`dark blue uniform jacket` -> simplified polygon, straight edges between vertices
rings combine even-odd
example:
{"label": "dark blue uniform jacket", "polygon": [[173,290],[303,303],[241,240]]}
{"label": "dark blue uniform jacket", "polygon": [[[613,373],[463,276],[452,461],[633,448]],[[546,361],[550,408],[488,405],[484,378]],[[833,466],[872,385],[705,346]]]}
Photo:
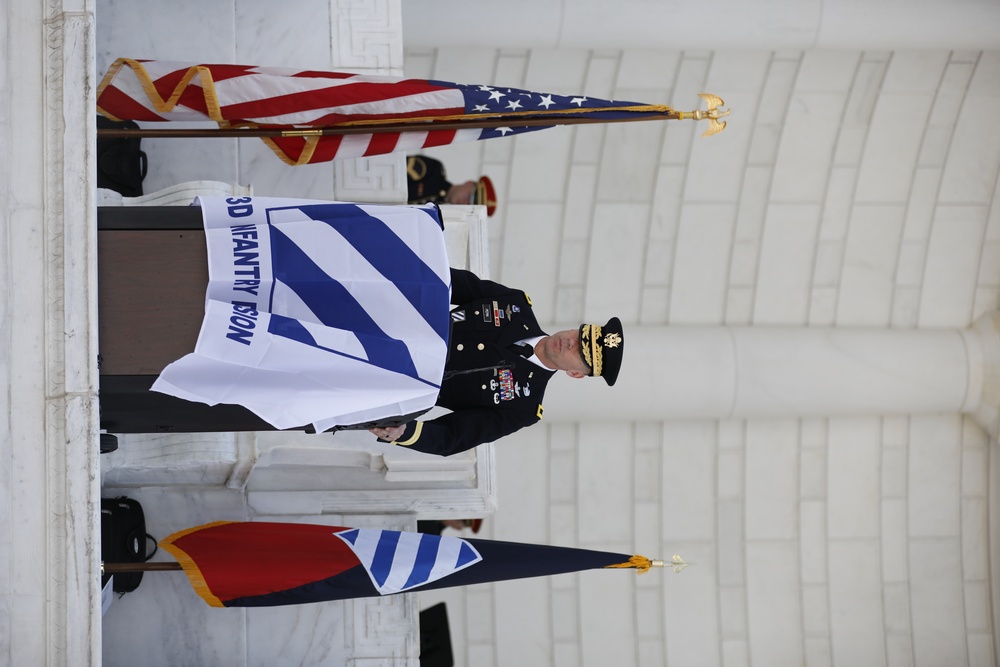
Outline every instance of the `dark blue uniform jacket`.
{"label": "dark blue uniform jacket", "polygon": [[554,372],[540,366],[522,356],[510,347],[521,340],[546,335],[539,327],[526,294],[480,277],[468,271],[452,269],[452,304],[459,304],[452,312],[452,328],[445,378],[436,404],[453,412],[431,420],[409,422],[397,443],[420,451],[442,455],[457,453],[500,438],[539,421],[543,415],[542,400],[546,384]]}

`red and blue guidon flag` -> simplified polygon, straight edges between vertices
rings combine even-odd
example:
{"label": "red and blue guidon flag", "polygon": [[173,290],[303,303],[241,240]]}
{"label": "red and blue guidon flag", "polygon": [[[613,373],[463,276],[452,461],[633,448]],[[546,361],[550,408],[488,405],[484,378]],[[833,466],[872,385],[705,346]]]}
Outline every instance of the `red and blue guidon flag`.
{"label": "red and blue guidon flag", "polygon": [[370,528],[351,528],[305,524],[258,522],[215,522],[174,533],[159,544],[180,562],[197,593],[212,607],[275,606],[387,595],[413,591],[550,575],[596,568],[634,568],[644,573],[652,563],[644,557],[588,550],[444,536]]}
{"label": "red and blue guidon flag", "polygon": [[[323,136],[263,138],[286,164],[297,165],[405,151],[516,134],[551,126],[518,126],[518,121],[545,119],[586,118],[602,120],[659,116],[674,111],[668,106],[543,93],[505,87],[349,73],[221,64],[198,64],[119,58],[108,70],[97,90],[97,111],[113,120],[166,121],[212,120],[224,128],[248,127],[277,129],[354,127],[405,122],[415,124],[412,131]],[[498,120],[505,126],[482,129],[428,129],[432,122]]]}

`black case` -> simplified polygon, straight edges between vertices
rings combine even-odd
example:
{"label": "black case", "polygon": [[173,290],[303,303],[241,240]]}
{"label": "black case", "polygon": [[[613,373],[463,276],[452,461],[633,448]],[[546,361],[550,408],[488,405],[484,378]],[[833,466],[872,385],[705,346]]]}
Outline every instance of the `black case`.
{"label": "black case", "polygon": [[[122,496],[117,498],[101,500],[101,554],[103,563],[122,563],[145,562],[155,554],[156,546],[152,552],[147,554],[147,539],[152,539],[146,532],[144,514],[140,503],[135,500]],[[119,573],[114,574],[113,591],[121,593],[134,591],[142,581],[143,572]],[[105,575],[102,579],[102,587],[106,584],[110,575]]]}
{"label": "black case", "polygon": [[[110,189],[128,197],[137,197],[143,194],[142,184],[148,169],[148,160],[145,152],[140,149],[141,138],[99,138],[97,142],[97,187]],[[97,116],[97,129],[140,129],[138,125],[131,121],[112,121],[102,116]]]}

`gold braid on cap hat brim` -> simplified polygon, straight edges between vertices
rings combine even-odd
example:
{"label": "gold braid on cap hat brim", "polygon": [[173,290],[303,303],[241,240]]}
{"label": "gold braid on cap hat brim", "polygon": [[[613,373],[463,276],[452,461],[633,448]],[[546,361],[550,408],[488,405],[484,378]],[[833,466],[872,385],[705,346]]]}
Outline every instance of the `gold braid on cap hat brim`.
{"label": "gold braid on cap hat brim", "polygon": [[490,200],[487,193],[486,187],[482,180],[476,182],[476,188],[475,195],[476,199],[475,203],[480,205],[491,206],[496,206],[497,202],[494,200]]}
{"label": "gold braid on cap hat brim", "polygon": [[581,351],[585,362],[592,370],[591,376],[597,377],[601,376],[603,363],[603,348],[600,343],[602,331],[602,327],[596,324],[588,325],[584,324],[581,329]]}

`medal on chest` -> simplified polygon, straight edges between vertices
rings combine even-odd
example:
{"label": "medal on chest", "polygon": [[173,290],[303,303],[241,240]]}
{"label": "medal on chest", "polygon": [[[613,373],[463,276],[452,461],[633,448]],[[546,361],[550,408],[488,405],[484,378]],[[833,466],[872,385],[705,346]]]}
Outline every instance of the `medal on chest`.
{"label": "medal on chest", "polygon": [[505,401],[513,400],[515,397],[515,384],[512,371],[504,369],[499,371],[499,386],[500,400]]}
{"label": "medal on chest", "polygon": [[501,327],[503,318],[509,319],[510,313],[501,308],[496,300],[491,303],[483,303],[481,312],[484,323],[491,323],[496,327]]}
{"label": "medal on chest", "polygon": [[490,388],[494,391],[493,398],[494,403],[498,404],[502,401],[508,401],[513,400],[521,396],[527,396],[531,393],[529,384],[522,385],[515,380],[512,371],[506,369],[502,369],[497,372],[496,378],[490,382]]}

